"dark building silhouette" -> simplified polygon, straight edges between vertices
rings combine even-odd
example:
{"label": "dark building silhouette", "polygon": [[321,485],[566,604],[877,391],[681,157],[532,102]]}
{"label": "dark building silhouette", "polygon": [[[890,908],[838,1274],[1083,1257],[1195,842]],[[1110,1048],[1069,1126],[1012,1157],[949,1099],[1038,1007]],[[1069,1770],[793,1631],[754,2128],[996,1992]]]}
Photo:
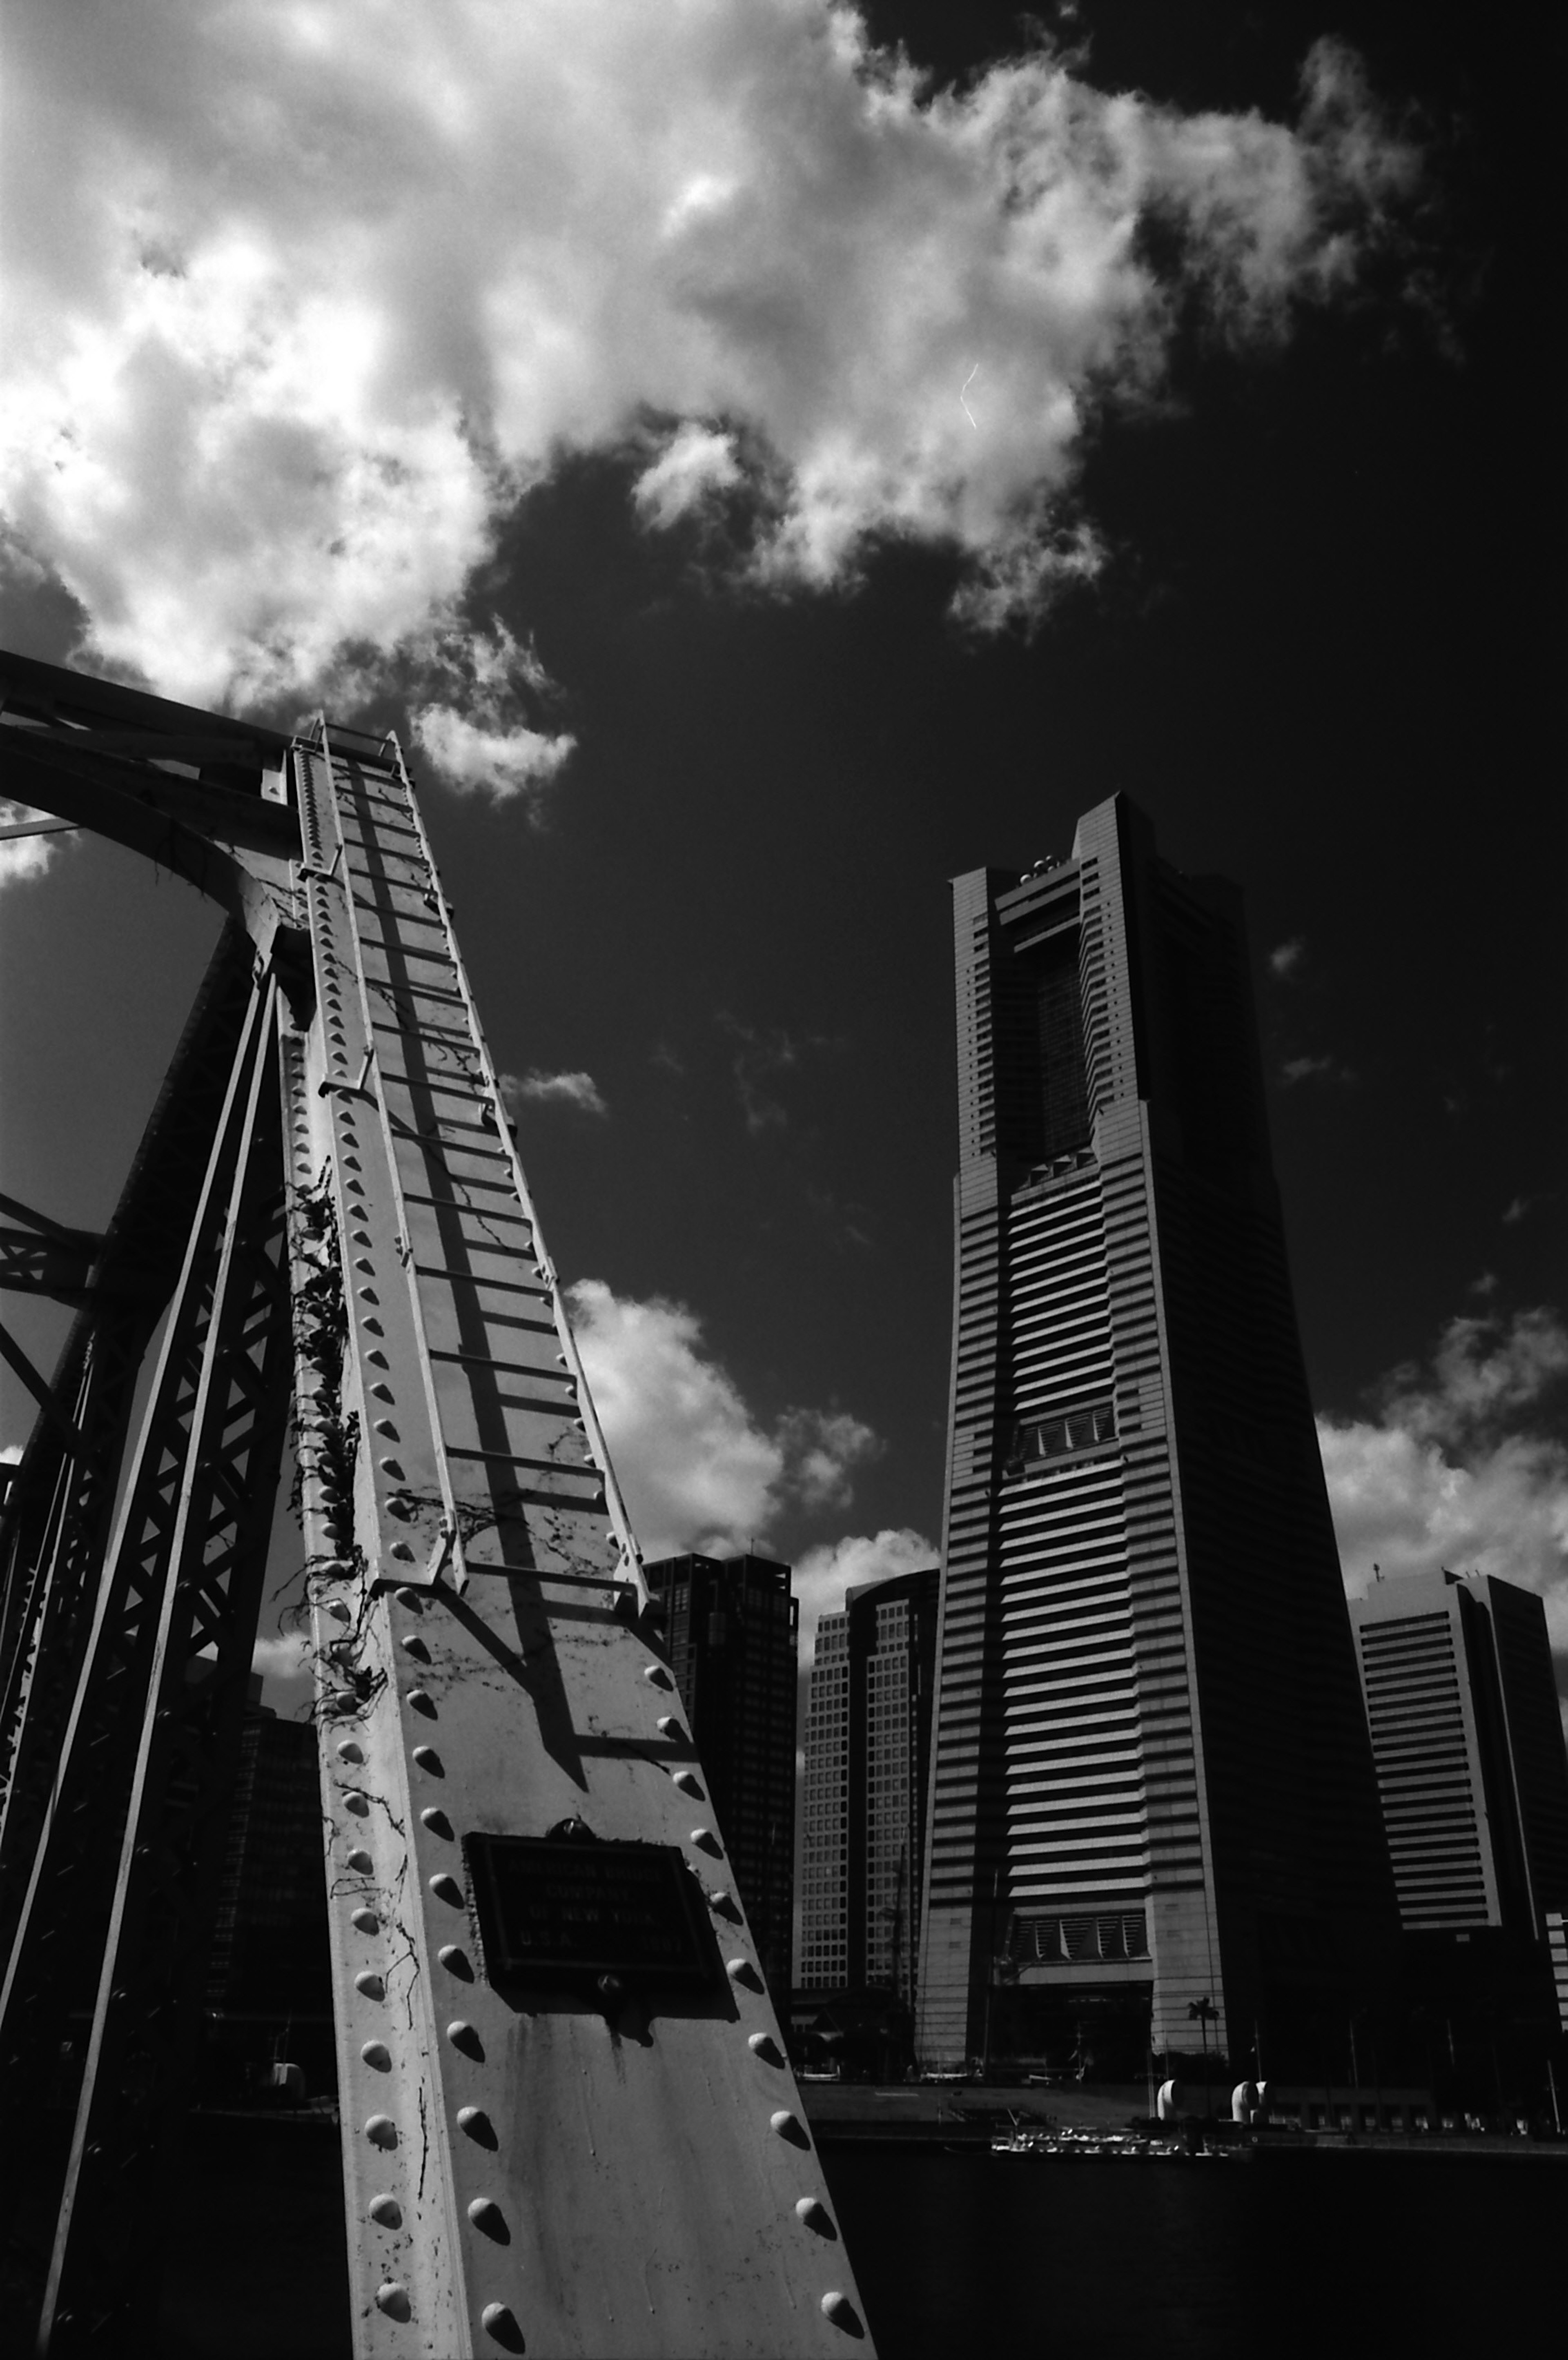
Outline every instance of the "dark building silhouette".
{"label": "dark building silhouette", "polygon": [[1397,1919],[1339,1566],[1299,1341],[1267,1131],[1240,895],[1228,882],[1182,876],[1157,857],[1149,823],[1120,795],[1080,819],[1071,858],[1027,872],[979,870],[955,881],[960,1144],[949,1453],[920,2001],[920,2050],[932,2066],[979,2053],[1120,2055],[1136,2070],[1146,2039],[1158,2051],[1311,2062],[1310,2023],[1383,1988],[1398,1943]]}
{"label": "dark building silhouette", "polygon": [[804,1837],[800,1989],[882,1991],[912,2008],[916,1992],[939,1573],[933,1568],[849,1590],[843,1612],[822,1616],[817,1633],[806,1722],[803,1794]]}
{"label": "dark building silhouette", "polygon": [[650,1590],[661,1606],[669,1656],[739,1888],[771,1986],[785,2005],[790,1986],[794,1892],[797,1602],[793,1596],[790,1568],[750,1555],[723,1561],[694,1554],[652,1562],[644,1568]]}
{"label": "dark building silhouette", "polygon": [[1543,1974],[1549,1968],[1549,1914],[1568,1907],[1568,1767],[1542,1601],[1538,1594],[1493,1578],[1439,1573],[1379,1581],[1351,1607],[1372,1742],[1402,1923],[1414,1937],[1461,1938],[1500,1932],[1536,1950]]}
{"label": "dark building silhouette", "polygon": [[332,2086],[332,2005],[317,1737],[313,1725],[282,1720],[260,1701],[261,1677],[253,1674],[244,1721],[206,1985],[208,2081],[251,2081],[275,2055],[303,2066],[312,2091]]}

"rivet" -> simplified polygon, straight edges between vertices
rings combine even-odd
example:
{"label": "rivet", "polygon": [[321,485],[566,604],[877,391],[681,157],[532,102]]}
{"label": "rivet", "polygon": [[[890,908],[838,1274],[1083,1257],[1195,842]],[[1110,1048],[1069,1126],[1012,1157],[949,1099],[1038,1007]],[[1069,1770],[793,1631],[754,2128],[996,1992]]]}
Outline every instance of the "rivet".
{"label": "rivet", "polygon": [[425,1717],[435,1718],[437,1713],[437,1708],[427,1691],[415,1687],[407,1691],[405,1700],[411,1709]]}
{"label": "rivet", "polygon": [[378,2289],[375,2300],[378,2306],[385,2314],[402,2322],[411,2317],[411,2304],[406,2288],[396,2282],[385,2282]]}
{"label": "rivet", "polygon": [[351,1621],[351,1610],[344,1600],[334,1599],[326,1602],[324,1610],[326,1613],[337,1622],[345,1623]]}
{"label": "rivet", "polygon": [[674,1715],[665,1714],[658,1717],[656,1726],[660,1732],[669,1736],[683,1737],[685,1733],[678,1720]]}
{"label": "rivet", "polygon": [[416,1613],[422,1613],[425,1601],[423,1593],[416,1589],[405,1587],[398,1590],[396,1595],[400,1603],[407,1609]]}
{"label": "rivet", "polygon": [[491,2302],[484,2307],[481,2315],[481,2323],[492,2338],[506,2351],[521,2354],[525,2348],[521,2332],[513,2314],[508,2306],[499,2302]]}
{"label": "rivet", "polygon": [[351,1789],[345,1792],[343,1797],[345,1808],[356,1816],[367,1816],[369,1809],[369,1798],[362,1791]]}
{"label": "rivet", "polygon": [[416,1555],[413,1549],[407,1542],[399,1541],[393,1544],[389,1551],[390,1557],[400,1561],[411,1562]]}
{"label": "rivet", "polygon": [[364,2135],[370,2143],[386,2149],[395,2148],[398,2143],[398,2135],[395,2124],[389,2115],[378,2114],[368,2117],[364,2126]]}
{"label": "rivet", "polygon": [[758,1986],[760,1980],[755,1967],[751,1961],[743,1957],[737,1957],[727,1961],[727,1971],[731,1980],[751,1987]]}
{"label": "rivet", "polygon": [[428,1830],[444,1839],[451,1839],[453,1832],[451,1823],[444,1810],[433,1806],[422,1809],[420,1816],[422,1823]]}
{"label": "rivet", "polygon": [[356,1849],[346,1855],[345,1865],[350,1871],[359,1874],[369,1874],[373,1866],[371,1855],[362,1849]]}
{"label": "rivet", "polygon": [[429,1662],[431,1658],[430,1650],[426,1643],[416,1633],[409,1633],[402,1636],[399,1644],[408,1655],[422,1662]]}
{"label": "rivet", "polygon": [[370,1233],[363,1229],[356,1229],[351,1232],[351,1242],[367,1247],[372,1242]]}
{"label": "rivet", "polygon": [[[394,1441],[400,1438],[397,1427],[391,1420],[380,1417],[373,1422],[373,1431],[383,1437]],[[375,1391],[385,1392],[386,1388],[376,1388]]]}
{"label": "rivet", "polygon": [[390,2193],[380,2193],[371,2199],[367,2208],[368,2216],[381,2225],[390,2228],[400,2227],[402,2220],[401,2207]]}
{"label": "rivet", "polygon": [[787,2137],[800,2130],[798,2119],[793,2112],[787,2109],[781,2109],[773,2112],[770,2117],[770,2125],[777,2135]]}
{"label": "rivet", "polygon": [[380,2071],[389,2070],[391,2062],[389,2049],[383,2042],[372,2040],[363,2044],[360,2054],[362,2060],[367,2066]]}
{"label": "rivet", "polygon": [[354,1977],[355,1989],[364,1997],[378,2001],[384,1999],[385,1986],[381,1975],[370,1971],[363,1971]]}
{"label": "rivet", "polygon": [[824,2314],[831,2322],[847,2330],[859,2327],[858,2316],[848,2297],[841,2292],[834,2290],[825,2293],[821,2299],[820,2307]]}
{"label": "rivet", "polygon": [[387,1368],[389,1364],[386,1354],[377,1348],[367,1351],[365,1357],[369,1365],[381,1369]]}
{"label": "rivet", "polygon": [[363,1933],[373,1934],[379,1930],[379,1920],[376,1912],[368,1908],[361,1908],[352,1913],[351,1923],[356,1928]]}
{"label": "rivet", "polygon": [[[378,1382],[372,1384],[369,1389],[371,1398],[389,1404],[395,1399],[394,1393],[388,1384],[383,1382]],[[382,1431],[390,1431],[390,1428],[378,1428]]]}
{"label": "rivet", "polygon": [[504,2216],[499,2206],[493,2199],[481,2196],[470,2201],[466,2209],[469,2221],[480,2232],[499,2241],[509,2242]]}
{"label": "rivet", "polygon": [[365,1317],[361,1323],[366,1333],[378,1337],[384,1335],[384,1329],[378,1320],[373,1317]]}
{"label": "rivet", "polygon": [[438,1950],[438,1961],[458,1979],[471,1982],[473,1978],[473,1968],[466,1955],[459,1946],[448,1943]]}
{"label": "rivet", "polygon": [[458,2126],[477,2144],[494,2148],[497,2143],[493,2126],[484,2110],[476,2105],[463,2105],[457,2110],[456,2120]]}
{"label": "rivet", "polygon": [[812,2196],[804,2196],[796,2201],[795,2212],[803,2223],[823,2234],[832,2234],[831,2220],[820,2200]]}
{"label": "rivet", "polygon": [[400,1480],[403,1476],[403,1470],[400,1462],[395,1457],[387,1456],[380,1459],[378,1463],[381,1470]]}
{"label": "rivet", "polygon": [[695,1848],[717,1857],[722,1857],[722,1848],[717,1834],[712,1830],[703,1827],[690,1830],[688,1840]]}
{"label": "rivet", "polygon": [[484,2050],[480,2038],[473,2025],[466,2020],[456,2019],[448,2024],[446,2030],[448,2039],[453,2046],[466,2054],[482,2058]]}
{"label": "rivet", "polygon": [[[443,1763],[435,1749],[428,1745],[417,1745],[412,1750],[412,1760],[418,1767],[433,1775],[444,1775]],[[444,1818],[443,1814],[427,1809],[420,1815],[426,1825],[433,1824],[434,1819]]]}
{"label": "rivet", "polygon": [[748,2036],[748,2045],[753,2054],[765,2062],[776,2065],[784,2063],[783,2055],[773,2037],[765,2032],[758,2032]]}
{"label": "rivet", "polygon": [[367,1275],[373,1275],[375,1268],[374,1262],[363,1256],[356,1259],[353,1266],[357,1271]]}
{"label": "rivet", "polygon": [[673,1774],[672,1783],[683,1793],[701,1797],[702,1793],[700,1783],[692,1772],[682,1770]]}
{"label": "rivet", "polygon": [[379,1299],[375,1290],[368,1287],[361,1287],[358,1291],[360,1299],[368,1303],[377,1304]]}
{"label": "rivet", "polygon": [[454,1907],[464,1907],[465,1898],[462,1889],[455,1879],[448,1872],[439,1872],[429,1879],[429,1889],[433,1896]]}
{"label": "rivet", "polygon": [[718,1915],[732,1920],[739,1917],[738,1907],[731,1894],[726,1890],[718,1889],[707,1896],[709,1907]]}
{"label": "rivet", "polygon": [[335,1749],[339,1759],[347,1764],[362,1764],[365,1758],[361,1745],[356,1740],[346,1739],[340,1742]]}
{"label": "rivet", "polygon": [[662,1665],[649,1664],[643,1666],[641,1676],[649,1683],[657,1687],[667,1688],[672,1685],[670,1675]]}

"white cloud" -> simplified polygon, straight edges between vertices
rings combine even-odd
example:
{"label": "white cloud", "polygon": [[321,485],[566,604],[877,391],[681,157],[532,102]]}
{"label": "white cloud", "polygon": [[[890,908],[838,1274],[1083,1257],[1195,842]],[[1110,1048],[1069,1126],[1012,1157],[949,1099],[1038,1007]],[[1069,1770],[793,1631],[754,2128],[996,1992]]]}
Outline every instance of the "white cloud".
{"label": "white cloud", "polygon": [[710,431],[690,421],[678,427],[660,455],[637,480],[631,489],[636,505],[652,523],[664,528],[709,501],[715,493],[733,488],[742,478],[732,436]]}
{"label": "white cloud", "polygon": [[1568,1447],[1541,1426],[1546,1397],[1568,1376],[1568,1331],[1553,1312],[1534,1308],[1508,1321],[1463,1317],[1449,1323],[1429,1368],[1401,1367],[1389,1377],[1376,1418],[1343,1423],[1321,1418],[1319,1435],[1347,1590],[1355,1596],[1366,1590],[1375,1562],[1386,1577],[1421,1570],[1480,1571],[1541,1592],[1554,1651],[1568,1656]]}
{"label": "white cloud", "polygon": [[608,1117],[609,1108],[591,1075],[582,1071],[548,1073],[533,1068],[520,1077],[505,1073],[497,1077],[503,1100],[513,1109],[521,1101],[567,1103],[597,1117]]}
{"label": "white cloud", "polygon": [[800,1601],[800,1651],[803,1668],[811,1666],[817,1627],[822,1614],[841,1610],[848,1588],[929,1567],[938,1561],[938,1549],[912,1528],[885,1528],[872,1535],[853,1535],[806,1551],[795,1568],[795,1591]]}
{"label": "white cloud", "polygon": [[[982,625],[1038,610],[1057,585],[1102,562],[1091,527],[1072,512],[1085,432],[1106,405],[1157,388],[1185,293],[1231,342],[1277,341],[1298,305],[1343,296],[1417,182],[1419,158],[1372,103],[1348,52],[1322,43],[1308,58],[1294,127],[1246,114],[1192,114],[1093,87],[1078,60],[1042,42],[959,91],[934,90],[829,0],[695,0],[656,10],[585,0],[382,0],[372,9],[190,0],[95,13],[19,0],[9,27],[8,333],[0,486],[19,541],[86,608],[94,656],[201,703],[317,691],[453,616],[520,498],[576,452],[643,453],[640,508],[660,525],[744,475],[756,519],[755,572],[784,586],[849,580],[875,536],[949,545],[967,561],[961,609]],[[502,790],[535,781],[545,757],[513,732],[492,752],[436,722],[432,744],[455,778]],[[1176,258],[1157,268],[1142,232],[1157,222]]]}
{"label": "white cloud", "polygon": [[[52,860],[58,839],[55,833],[0,840],[0,887],[41,875]],[[0,797],[0,828],[24,825],[36,821],[49,825],[49,814]]]}
{"label": "white cloud", "polygon": [[1268,966],[1275,976],[1281,978],[1288,978],[1297,971],[1304,956],[1306,945],[1303,937],[1295,937],[1281,944],[1268,954]]}
{"label": "white cloud", "polygon": [[554,690],[532,644],[520,645],[499,617],[487,631],[469,633],[451,626],[431,631],[415,650],[418,687],[409,701],[413,738],[448,784],[460,791],[481,790],[500,801],[542,787],[555,776],[575,747],[572,736],[538,731],[524,720],[523,691],[536,702],[550,697]]}
{"label": "white cloud", "polygon": [[657,1296],[646,1301],[618,1297],[603,1282],[586,1278],[569,1288],[575,1329],[588,1382],[639,1545],[650,1559],[690,1549],[709,1553],[766,1547],[770,1524],[793,1504],[808,1511],[848,1499],[850,1470],[877,1447],[870,1428],[842,1413],[791,1409],[770,1433],[760,1422],[726,1371],[705,1352],[699,1318],[684,1306]]}
{"label": "white cloud", "polygon": [[307,1633],[296,1633],[258,1637],[253,1647],[251,1669],[269,1677],[282,1679],[302,1678],[309,1676],[311,1666],[311,1646]]}

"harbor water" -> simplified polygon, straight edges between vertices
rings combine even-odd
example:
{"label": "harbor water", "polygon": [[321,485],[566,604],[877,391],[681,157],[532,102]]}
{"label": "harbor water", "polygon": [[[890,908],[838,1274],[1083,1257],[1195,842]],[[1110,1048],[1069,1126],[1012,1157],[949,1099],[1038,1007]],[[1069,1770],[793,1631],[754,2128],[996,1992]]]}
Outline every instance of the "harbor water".
{"label": "harbor water", "polygon": [[[1254,2162],[994,2158],[982,2148],[828,2143],[817,2152],[828,2198],[851,2254],[882,2360],[950,2360],[966,2354],[1201,2355],[1486,2351],[1504,2338],[1529,2345],[1560,2322],[1568,2161],[1344,2152],[1283,2155]],[[346,2279],[336,2134],[324,2123],[214,2117],[196,2121],[170,2221],[170,2271],[157,2350],[163,2360],[350,2360]]]}

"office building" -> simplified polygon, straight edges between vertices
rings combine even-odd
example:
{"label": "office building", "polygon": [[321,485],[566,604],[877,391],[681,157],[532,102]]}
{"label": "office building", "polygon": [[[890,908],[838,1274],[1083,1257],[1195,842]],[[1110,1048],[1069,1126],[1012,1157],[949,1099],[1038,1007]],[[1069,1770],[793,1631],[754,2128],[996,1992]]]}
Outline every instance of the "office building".
{"label": "office building", "polygon": [[936,1567],[849,1590],[843,1612],[824,1615],[817,1627],[806,1721],[803,1792],[802,1910],[800,1985],[803,1991],[848,1990],[883,1993],[910,2008],[916,1993],[938,1577]]}
{"label": "office building", "polygon": [[1310,2016],[1383,1983],[1398,1936],[1352,1641],[1301,1357],[1270,1154],[1240,895],[1220,880],[1183,877],[1157,856],[1148,821],[1120,795],[1083,815],[1069,859],[955,880],[960,1154],[956,1193],[954,1355],[920,2000],[920,2050],[933,2068],[983,2053],[1089,2057],[1140,2071],[1145,2047],[1284,2070]]}
{"label": "office building", "polygon": [[283,1720],[261,1701],[262,1677],[252,1674],[243,1723],[205,1988],[206,2059],[203,2069],[208,2090],[252,2091],[272,2058],[284,2057],[302,2069],[311,2092],[331,2090],[334,2078],[332,1998],[317,1733],[310,1722]]}
{"label": "office building", "polygon": [[1351,1607],[1378,1784],[1402,1923],[1409,1933],[1459,1935],[1502,1928],[1546,1947],[1551,1913],[1568,1907],[1568,1768],[1542,1600],[1538,1594],[1494,1578],[1438,1572],[1379,1581]]}
{"label": "office building", "polygon": [[651,1592],[661,1607],[666,1648],[736,1880],[771,1987],[785,2005],[790,1986],[793,1916],[798,1606],[792,1590],[790,1568],[750,1555],[725,1560],[690,1554],[651,1563],[644,1568]]}

